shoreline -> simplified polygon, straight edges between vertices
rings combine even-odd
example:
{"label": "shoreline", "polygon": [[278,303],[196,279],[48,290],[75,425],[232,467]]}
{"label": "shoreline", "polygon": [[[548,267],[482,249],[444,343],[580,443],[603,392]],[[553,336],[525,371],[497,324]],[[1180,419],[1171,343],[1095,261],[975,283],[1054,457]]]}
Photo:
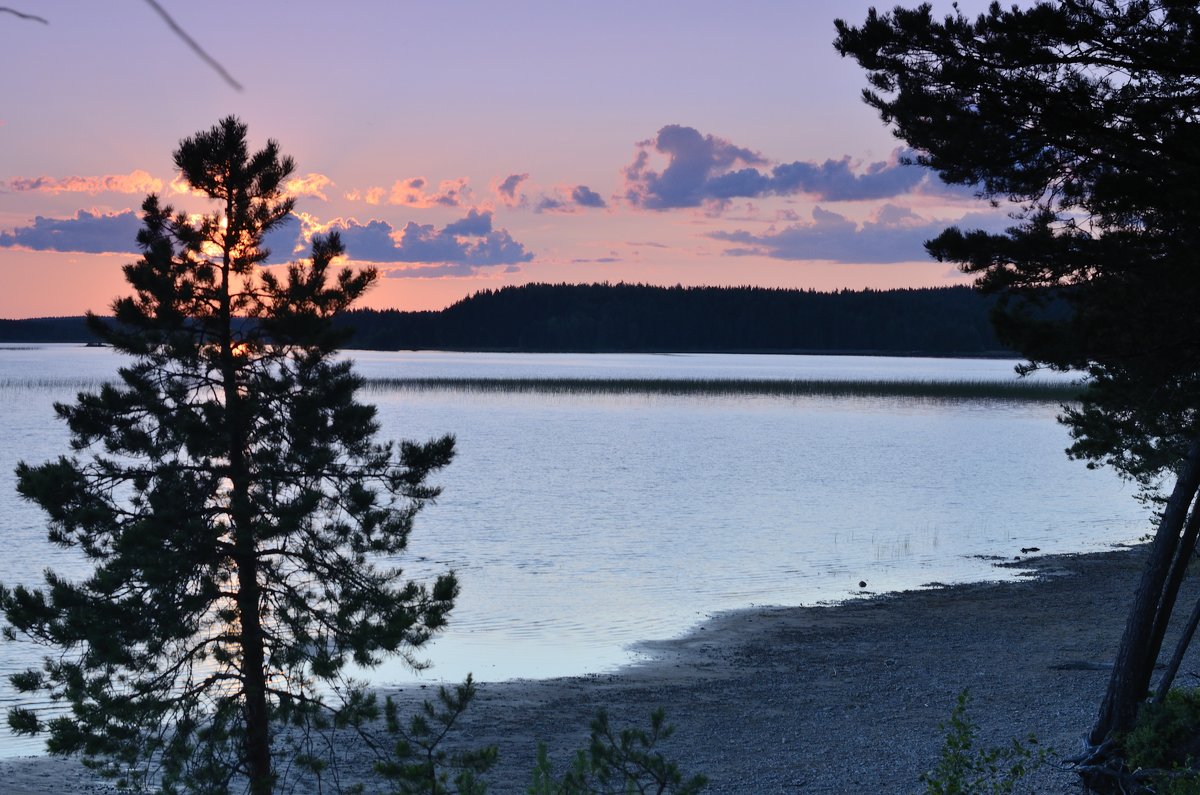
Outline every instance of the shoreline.
{"label": "shoreline", "polygon": [[[1097,553],[1030,558],[1004,565],[1030,570],[1023,580],[964,584],[868,597],[829,606],[750,608],[716,616],[679,639],[639,644],[654,657],[609,674],[479,684],[477,697],[459,724],[463,746],[500,745],[500,762],[486,778],[493,793],[522,793],[530,780],[538,742],[545,742],[555,767],[565,765],[574,749],[587,747],[588,722],[600,706],[607,708],[613,728],[647,727],[650,710],[661,705],[677,731],[660,749],[688,775],[702,773],[710,778],[706,793],[773,792],[920,792],[919,776],[935,764],[946,722],[960,691],[970,690],[969,718],[977,725],[980,748],[1034,735],[1061,758],[1073,755],[1094,718],[1110,672],[1078,666],[1111,663],[1141,570],[1145,550],[1136,547]],[[6,790],[14,795],[114,792],[73,760],[27,757],[0,759]],[[1053,763],[1038,771],[1023,792],[1080,793],[1076,774]],[[436,686],[415,686],[379,691],[409,706],[436,694]],[[367,773],[370,759],[352,746],[343,748],[348,773]],[[1200,652],[1193,648],[1180,672],[1181,684],[1200,672]],[[1182,607],[1197,597],[1197,583],[1186,581],[1179,603]]]}

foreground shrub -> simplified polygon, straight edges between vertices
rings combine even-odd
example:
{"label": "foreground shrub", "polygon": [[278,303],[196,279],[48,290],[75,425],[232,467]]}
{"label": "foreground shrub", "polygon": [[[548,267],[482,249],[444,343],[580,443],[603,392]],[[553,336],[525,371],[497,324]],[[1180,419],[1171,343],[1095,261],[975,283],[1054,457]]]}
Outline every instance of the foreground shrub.
{"label": "foreground shrub", "polygon": [[[386,730],[395,740],[390,756],[374,765],[377,773],[390,784],[392,795],[484,795],[489,789],[484,776],[498,760],[497,746],[448,751],[445,744],[477,692],[471,675],[452,690],[440,686],[436,702],[426,700],[406,725],[401,723],[395,702],[389,697],[385,705]],[[540,744],[529,795],[595,795],[625,793],[659,793],[663,795],[695,795],[708,783],[704,775],[693,776],[685,780],[676,763],[659,753],[657,746],[672,735],[675,728],[666,723],[663,708],[652,711],[649,731],[631,728],[613,732],[604,709],[600,709],[592,721],[589,748],[575,752],[569,769],[560,777],[556,777],[544,743]]]}
{"label": "foreground shrub", "polygon": [[443,686],[438,688],[437,703],[426,700],[419,711],[410,718],[407,726],[401,725],[396,704],[389,695],[385,704],[386,729],[395,739],[392,757],[376,764],[376,771],[392,784],[394,795],[419,795],[441,793],[464,795],[483,795],[487,787],[481,776],[494,765],[498,757],[498,748],[494,745],[478,749],[449,753],[441,745],[477,693],[472,677],[468,675],[464,683],[450,690]]}
{"label": "foreground shrub", "polygon": [[1147,784],[1147,791],[1162,795],[1200,795],[1200,772],[1197,768],[1200,763],[1200,689],[1173,689],[1162,702],[1145,704],[1139,712],[1137,725],[1126,737],[1123,743],[1128,764],[1136,777]]}
{"label": "foreground shrub", "polygon": [[958,697],[949,720],[939,725],[946,735],[937,764],[933,770],[922,775],[926,795],[979,795],[986,793],[997,795],[1017,792],[1018,781],[1046,762],[1047,753],[1044,749],[1032,750],[1031,746],[1037,746],[1036,737],[1031,734],[1024,743],[1014,738],[1008,746],[976,748],[977,725],[970,719],[967,710],[970,700],[969,692],[965,689]]}
{"label": "foreground shrub", "polygon": [[544,744],[539,744],[537,762],[532,785],[528,791],[530,795],[593,795],[625,793],[672,793],[676,795],[689,795],[700,792],[707,784],[706,776],[695,775],[685,781],[676,763],[663,757],[655,748],[659,742],[668,739],[674,731],[674,727],[665,723],[665,713],[661,707],[651,712],[651,727],[649,732],[639,729],[624,729],[615,735],[609,724],[606,710],[600,709],[590,725],[591,735],[588,751],[577,750],[570,768],[561,778],[556,779]]}

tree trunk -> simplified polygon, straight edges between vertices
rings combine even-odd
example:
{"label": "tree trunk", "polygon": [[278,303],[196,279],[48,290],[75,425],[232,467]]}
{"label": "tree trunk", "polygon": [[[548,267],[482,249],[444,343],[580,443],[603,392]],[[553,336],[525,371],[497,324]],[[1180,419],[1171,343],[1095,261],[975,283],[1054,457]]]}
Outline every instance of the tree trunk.
{"label": "tree trunk", "polygon": [[[229,509],[234,548],[234,561],[238,578],[236,602],[240,627],[241,677],[243,692],[244,746],[246,768],[252,795],[271,795],[274,785],[270,748],[270,715],[267,702],[264,639],[261,621],[261,597],[258,579],[257,542],[250,496],[251,474],[248,459],[248,429],[238,381],[238,366],[234,352],[231,269],[232,263],[230,238],[237,230],[226,230],[218,313],[220,324],[220,357],[228,434],[228,452],[230,491]],[[226,197],[226,219],[235,218],[232,197]]]}
{"label": "tree trunk", "polygon": [[1148,693],[1154,664],[1161,648],[1162,634],[1177,592],[1182,573],[1177,564],[1181,546],[1181,534],[1189,508],[1200,484],[1200,436],[1193,441],[1162,516],[1120,645],[1108,687],[1096,722],[1088,738],[1092,746],[1100,746],[1107,740],[1133,727],[1140,703]]}
{"label": "tree trunk", "polygon": [[[1163,598],[1155,615],[1151,643],[1154,650],[1160,650],[1175,606],[1175,602],[1196,546],[1197,532],[1200,528],[1200,491],[1195,497],[1185,526],[1180,534],[1175,554],[1167,581],[1164,587]],[[1156,659],[1150,661],[1152,666]]]}
{"label": "tree trunk", "polygon": [[256,561],[252,554],[247,560],[238,564],[239,589],[238,603],[241,622],[242,676],[244,693],[245,747],[247,768],[250,781],[250,790],[253,795],[270,795],[274,785],[270,751],[270,717],[266,695],[266,682],[264,662],[264,649],[259,602]]}
{"label": "tree trunk", "polygon": [[[1184,628],[1171,659],[1157,687],[1154,700],[1159,703],[1165,700],[1191,641],[1200,622],[1200,600],[1197,601]],[[1200,532],[1200,496],[1193,507],[1183,539],[1179,557],[1184,559],[1184,567],[1194,552],[1198,532]]]}
{"label": "tree trunk", "polygon": [[274,786],[270,750],[270,717],[267,700],[264,638],[261,620],[261,596],[258,578],[258,561],[253,512],[250,501],[250,476],[246,459],[245,425],[236,385],[231,379],[226,389],[228,417],[232,441],[230,460],[231,500],[230,510],[235,549],[234,558],[238,579],[236,599],[240,626],[241,670],[244,704],[246,762],[252,795],[270,795]]}

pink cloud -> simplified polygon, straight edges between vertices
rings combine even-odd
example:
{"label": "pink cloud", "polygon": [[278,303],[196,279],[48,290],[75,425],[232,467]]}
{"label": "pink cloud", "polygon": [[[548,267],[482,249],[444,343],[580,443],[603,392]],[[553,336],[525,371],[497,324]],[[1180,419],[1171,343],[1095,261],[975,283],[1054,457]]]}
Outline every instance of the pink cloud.
{"label": "pink cloud", "polygon": [[285,186],[286,192],[294,196],[308,196],[324,200],[328,200],[324,190],[334,184],[330,178],[322,174],[311,172],[304,176],[288,180]]}
{"label": "pink cloud", "polygon": [[127,193],[135,194],[157,192],[163,188],[163,182],[143,170],[138,169],[126,174],[91,176],[74,176],[59,178],[46,176],[30,177],[17,177],[5,182],[0,182],[0,190],[12,192],[40,192],[53,194],[70,193],[85,193],[94,194],[104,192]]}
{"label": "pink cloud", "polygon": [[414,177],[409,179],[399,180],[394,183],[388,196],[388,202],[392,204],[418,208],[443,207],[456,207],[469,203],[471,195],[467,178],[460,178],[441,181],[435,191],[424,177]]}
{"label": "pink cloud", "polygon": [[382,187],[373,187],[363,191],[357,189],[345,192],[342,196],[348,201],[364,201],[370,205],[379,205],[387,194],[387,190]]}
{"label": "pink cloud", "polygon": [[472,193],[469,187],[467,178],[443,180],[434,189],[426,178],[419,176],[395,181],[390,189],[378,186],[365,189],[355,189],[345,192],[342,196],[349,201],[362,201],[370,205],[378,205],[385,201],[389,204],[418,208],[451,207],[449,208],[471,205]]}

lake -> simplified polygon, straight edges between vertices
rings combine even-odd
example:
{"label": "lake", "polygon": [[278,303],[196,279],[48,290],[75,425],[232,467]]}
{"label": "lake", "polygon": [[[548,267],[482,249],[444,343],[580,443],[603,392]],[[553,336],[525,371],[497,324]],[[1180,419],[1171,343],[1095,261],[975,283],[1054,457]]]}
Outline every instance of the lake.
{"label": "lake", "polygon": [[[993,564],[1034,546],[1047,553],[1097,550],[1136,539],[1150,530],[1148,512],[1134,500],[1135,489],[1106,470],[1090,470],[1062,454],[1069,441],[1052,402],[749,395],[550,394],[400,389],[369,383],[362,398],[377,405],[384,437],[421,439],[449,432],[458,436],[458,458],[438,478],[445,494],[419,516],[404,566],[416,578],[454,568],[463,589],[448,630],[426,650],[432,669],[419,676],[395,663],[370,672],[372,682],[459,680],[469,671],[480,681],[602,672],[637,659],[639,642],[678,636],[714,613],[757,605],[815,604],[922,585],[1019,576]],[[1015,361],[750,355],[555,355],[349,352],[367,379],[453,377],[791,379],[1012,380]],[[121,358],[106,348],[0,346],[0,528],[8,554],[0,562],[0,582],[37,584],[46,565],[75,576],[85,571],[76,555],[47,543],[43,516],[14,493],[16,461],[40,462],[67,451],[67,430],[53,418],[52,404],[114,376]],[[0,675],[23,669],[38,659],[41,650],[19,641],[2,647]],[[0,755],[35,752],[39,743],[10,738],[0,729]],[[7,682],[0,683],[0,707],[16,703]]]}

